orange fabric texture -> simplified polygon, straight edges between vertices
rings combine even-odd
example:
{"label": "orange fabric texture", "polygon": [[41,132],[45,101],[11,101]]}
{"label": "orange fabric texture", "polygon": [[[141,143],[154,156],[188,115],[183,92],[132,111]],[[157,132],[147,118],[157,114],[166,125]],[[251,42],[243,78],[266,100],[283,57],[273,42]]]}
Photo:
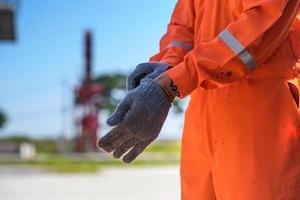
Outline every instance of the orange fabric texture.
{"label": "orange fabric texture", "polygon": [[[218,34],[227,28],[246,49],[252,54],[262,70],[267,72],[271,70],[271,75],[276,76],[274,70],[267,67],[261,67],[262,64],[267,64],[266,59],[270,60],[275,51],[279,48],[286,39],[292,24],[299,9],[300,0],[258,0],[236,0],[232,1],[228,0],[214,0],[210,1],[206,0],[181,0],[177,5],[170,24],[168,33],[162,38],[161,45],[161,52],[150,60],[155,61],[168,61],[172,59],[171,63],[180,63],[166,73],[176,84],[179,88],[182,98],[189,94],[198,87],[209,89],[208,85],[215,87],[226,85],[237,81],[246,76],[251,74],[240,61],[237,56],[220,38]],[[295,66],[296,61],[294,55],[285,53],[284,57],[287,63],[284,70],[280,69],[277,76],[291,76],[291,65]],[[190,44],[193,40],[194,49],[187,53],[183,47],[179,54],[174,53],[179,51],[180,47],[167,48],[167,44],[171,41],[177,41],[179,40]]]}
{"label": "orange fabric texture", "polygon": [[[149,60],[170,62],[173,67],[166,73],[178,87],[182,98],[191,94],[191,99],[185,117],[185,124],[182,142],[181,174],[182,200],[300,200],[300,117],[296,102],[297,88],[291,87],[290,82],[299,88],[298,80],[289,81],[298,76],[300,51],[299,47],[300,35],[300,18],[296,19],[300,4],[300,0],[179,0],[172,16],[167,32],[163,37],[160,43],[160,52]],[[233,39],[226,43],[222,37],[224,31],[230,34]],[[246,61],[252,60],[256,64],[256,68],[250,69]],[[245,48],[237,54],[236,49]]]}
{"label": "orange fabric texture", "polygon": [[294,99],[285,79],[274,79],[254,80],[249,78],[227,87],[206,91],[196,90],[193,95],[186,113],[186,118],[182,144],[181,171],[182,200],[215,200],[265,200],[299,200],[300,194],[300,116]]}

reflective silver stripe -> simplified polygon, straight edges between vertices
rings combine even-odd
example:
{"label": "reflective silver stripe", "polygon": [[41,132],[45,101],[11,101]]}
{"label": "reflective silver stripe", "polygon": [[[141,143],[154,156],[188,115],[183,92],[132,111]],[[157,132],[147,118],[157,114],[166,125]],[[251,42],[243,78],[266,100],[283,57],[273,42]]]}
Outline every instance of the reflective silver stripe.
{"label": "reflective silver stripe", "polygon": [[242,62],[246,65],[249,70],[253,70],[257,65],[256,61],[255,60],[245,47],[226,29],[224,31],[219,34],[219,36],[227,45],[230,49],[238,55]]}
{"label": "reflective silver stripe", "polygon": [[170,47],[178,46],[186,49],[190,51],[193,49],[193,46],[187,43],[186,43],[179,41],[173,41],[175,42],[171,42],[167,47],[169,48]]}

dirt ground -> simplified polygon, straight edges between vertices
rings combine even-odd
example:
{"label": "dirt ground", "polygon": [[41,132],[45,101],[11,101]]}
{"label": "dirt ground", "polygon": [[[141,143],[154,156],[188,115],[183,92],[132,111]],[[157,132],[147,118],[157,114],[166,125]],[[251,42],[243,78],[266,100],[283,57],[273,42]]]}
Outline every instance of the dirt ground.
{"label": "dirt ground", "polygon": [[180,200],[180,194],[179,169],[177,166],[170,167],[136,168],[122,168],[104,169],[94,174],[59,174],[46,172],[38,170],[23,168],[16,168],[0,166],[0,199],[3,200],[87,200],[142,200]]}

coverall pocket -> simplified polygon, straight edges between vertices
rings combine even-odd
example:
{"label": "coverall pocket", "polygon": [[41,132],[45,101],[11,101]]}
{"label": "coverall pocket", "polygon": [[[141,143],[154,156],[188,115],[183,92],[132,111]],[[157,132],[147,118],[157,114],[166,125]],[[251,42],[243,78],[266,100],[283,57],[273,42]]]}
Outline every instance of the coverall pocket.
{"label": "coverall pocket", "polygon": [[[288,81],[286,81],[286,90],[288,94],[287,93],[288,97],[287,98],[289,99],[290,105],[294,107],[297,110],[299,110],[299,92],[298,87],[294,84]],[[298,199],[300,200],[300,198]]]}
{"label": "coverall pocket", "polygon": [[297,86],[290,82],[287,82],[287,84],[288,84],[291,96],[296,104],[297,106],[298,109],[299,107],[299,91],[297,87]]}

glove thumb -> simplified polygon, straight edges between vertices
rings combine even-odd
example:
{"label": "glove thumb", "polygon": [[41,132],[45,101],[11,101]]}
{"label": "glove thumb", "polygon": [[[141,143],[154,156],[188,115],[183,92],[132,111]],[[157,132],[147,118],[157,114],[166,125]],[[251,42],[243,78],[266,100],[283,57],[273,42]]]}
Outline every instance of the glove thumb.
{"label": "glove thumb", "polygon": [[136,68],[128,77],[126,83],[127,83],[126,85],[127,91],[133,90],[135,88],[139,85],[141,80],[146,76],[154,71],[154,64],[152,63],[141,63],[143,64],[139,64]]}
{"label": "glove thumb", "polygon": [[115,126],[119,124],[123,119],[123,118],[129,109],[129,103],[128,99],[123,100],[119,105],[118,105],[116,109],[111,116],[107,119],[106,123],[110,126]]}

